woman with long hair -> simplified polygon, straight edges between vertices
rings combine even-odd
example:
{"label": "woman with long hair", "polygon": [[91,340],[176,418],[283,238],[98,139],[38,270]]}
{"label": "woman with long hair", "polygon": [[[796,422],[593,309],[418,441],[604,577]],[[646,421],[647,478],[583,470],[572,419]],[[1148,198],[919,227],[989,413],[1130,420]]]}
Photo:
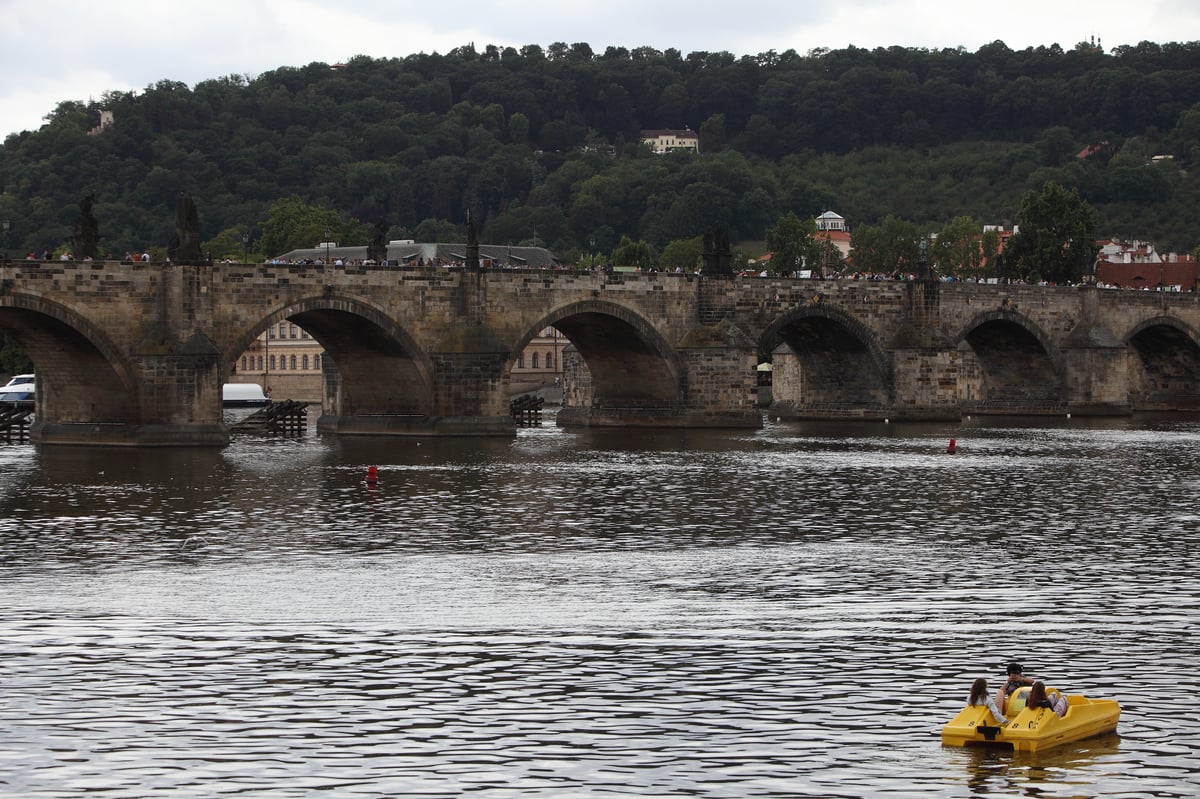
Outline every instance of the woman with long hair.
{"label": "woman with long hair", "polygon": [[991,712],[994,720],[999,724],[1007,723],[1007,719],[999,709],[994,700],[989,694],[986,678],[977,678],[972,685],[968,701],[968,705],[973,706],[986,706]]}
{"label": "woman with long hair", "polygon": [[1048,693],[1044,683],[1040,681],[1035,681],[1032,686],[1026,702],[1026,708],[1047,708],[1052,710],[1060,717],[1066,714],[1068,704],[1065,696],[1059,692],[1055,691]]}

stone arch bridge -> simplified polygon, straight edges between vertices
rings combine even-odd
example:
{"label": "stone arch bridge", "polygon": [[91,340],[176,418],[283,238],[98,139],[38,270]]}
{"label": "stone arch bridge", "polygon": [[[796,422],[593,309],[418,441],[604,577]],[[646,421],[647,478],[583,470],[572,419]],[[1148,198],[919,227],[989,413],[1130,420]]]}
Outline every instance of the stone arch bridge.
{"label": "stone arch bridge", "polygon": [[554,326],[572,342],[559,424],[593,426],[759,427],[763,417],[755,394],[759,357],[773,360],[773,415],[795,418],[957,419],[964,413],[1126,414],[1138,410],[1200,410],[1200,300],[1191,294],[930,282],[848,281],[552,271],[214,264],[207,266],[104,262],[18,262],[0,265],[0,327],[31,355],[38,371],[38,411],[31,437],[39,443],[223,446],[229,433],[222,423],[221,388],[241,353],[268,327],[287,318],[308,331],[325,349],[325,395],[319,429],[346,435],[514,435],[508,411],[508,373],[524,347],[543,327]]}

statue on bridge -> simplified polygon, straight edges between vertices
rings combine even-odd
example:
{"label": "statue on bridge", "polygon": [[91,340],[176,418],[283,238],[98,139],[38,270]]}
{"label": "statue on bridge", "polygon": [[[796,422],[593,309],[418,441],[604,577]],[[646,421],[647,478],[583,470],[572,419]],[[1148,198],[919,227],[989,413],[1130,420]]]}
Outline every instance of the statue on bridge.
{"label": "statue on bridge", "polygon": [[1011,253],[1006,249],[996,256],[996,276],[1000,284],[1007,284],[1011,282],[1012,260]]}
{"label": "statue on bridge", "polygon": [[928,256],[928,239],[923,237],[918,244],[919,252],[916,278],[919,280],[928,281],[933,279],[933,275]]}
{"label": "statue on bridge", "polygon": [[98,243],[99,237],[97,221],[92,210],[94,202],[94,193],[90,193],[79,202],[80,212],[74,223],[73,232],[71,241],[72,251],[75,258],[81,260],[89,258],[95,258],[98,254]]}
{"label": "statue on bridge", "polygon": [[479,247],[474,220],[468,211],[467,224],[467,237],[466,258],[465,267],[467,272],[479,272],[481,268],[479,257]]}
{"label": "statue on bridge", "polygon": [[175,215],[175,231],[168,246],[167,255],[172,262],[187,264],[203,264],[204,260],[200,245],[200,229],[196,205],[189,194],[181,192],[177,197]]}
{"label": "statue on bridge", "polygon": [[387,259],[387,223],[385,219],[381,218],[375,224],[374,235],[370,244],[368,245],[366,255],[367,259],[375,262],[380,263]]}
{"label": "statue on bridge", "polygon": [[702,254],[703,264],[701,275],[715,277],[731,277],[733,273],[731,262],[732,255],[728,232],[719,228],[705,234]]}

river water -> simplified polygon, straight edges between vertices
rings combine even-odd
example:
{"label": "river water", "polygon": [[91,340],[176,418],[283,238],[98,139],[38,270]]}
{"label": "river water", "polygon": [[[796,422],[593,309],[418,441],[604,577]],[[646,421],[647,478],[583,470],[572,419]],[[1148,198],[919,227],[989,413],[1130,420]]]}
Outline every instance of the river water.
{"label": "river water", "polygon": [[[754,432],[568,432],[547,424],[506,440],[237,439],[223,451],[0,447],[0,795],[8,797],[722,797],[1192,797],[1200,793],[1198,528],[1200,417],[1116,420],[971,419],[960,425],[794,424],[773,422]],[[1034,675],[1069,691],[1121,700],[1119,732],[1039,755],[941,747],[940,727],[960,708],[973,677],[1000,678],[1002,662],[1015,656]],[[379,488],[364,485],[367,466],[378,465]]]}

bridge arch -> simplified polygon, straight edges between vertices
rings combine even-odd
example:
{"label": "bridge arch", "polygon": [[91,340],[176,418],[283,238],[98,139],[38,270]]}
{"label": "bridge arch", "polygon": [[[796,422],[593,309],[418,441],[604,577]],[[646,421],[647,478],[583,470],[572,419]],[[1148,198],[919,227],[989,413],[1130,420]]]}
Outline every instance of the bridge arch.
{"label": "bridge arch", "polygon": [[272,311],[237,336],[223,352],[224,362],[230,364],[268,329],[280,321],[289,320],[308,332],[324,349],[323,367],[325,372],[327,402],[345,416],[364,415],[410,416],[431,414],[434,402],[433,367],[428,356],[410,335],[382,310],[358,300],[330,293],[295,301]]}
{"label": "bridge arch", "polygon": [[794,309],[778,318],[765,329],[759,341],[760,352],[769,351],[772,364],[772,411],[798,415],[842,413],[862,414],[877,411],[881,413],[893,403],[894,386],[891,365],[876,335],[858,319],[835,307],[820,302]]}
{"label": "bridge arch", "polygon": [[1132,359],[1130,371],[1130,403],[1134,410],[1146,411],[1167,410],[1200,410],[1200,336],[1195,328],[1172,316],[1161,315],[1141,321],[1133,327],[1124,340],[1136,358]]}
{"label": "bridge arch", "polygon": [[37,414],[39,422],[93,422],[106,424],[135,422],[138,418],[139,396],[134,367],[97,325],[65,306],[43,298],[20,294],[5,294],[0,299],[0,330],[13,339],[31,358],[35,366],[38,387]]}
{"label": "bridge arch", "polygon": [[555,327],[570,341],[581,362],[574,365],[580,371],[579,394],[572,398],[565,398],[563,403],[605,410],[677,410],[683,403],[682,376],[685,372],[678,353],[650,322],[637,313],[619,304],[601,301],[578,301],[555,308],[542,317],[515,342],[513,360],[539,331],[547,327]]}
{"label": "bridge arch", "polygon": [[1005,307],[981,312],[969,320],[955,339],[963,345],[958,349],[963,362],[960,372],[960,393],[967,407],[983,413],[1042,413],[1061,410],[1066,401],[1063,382],[1064,371],[1061,354],[1041,328],[1019,312]]}

